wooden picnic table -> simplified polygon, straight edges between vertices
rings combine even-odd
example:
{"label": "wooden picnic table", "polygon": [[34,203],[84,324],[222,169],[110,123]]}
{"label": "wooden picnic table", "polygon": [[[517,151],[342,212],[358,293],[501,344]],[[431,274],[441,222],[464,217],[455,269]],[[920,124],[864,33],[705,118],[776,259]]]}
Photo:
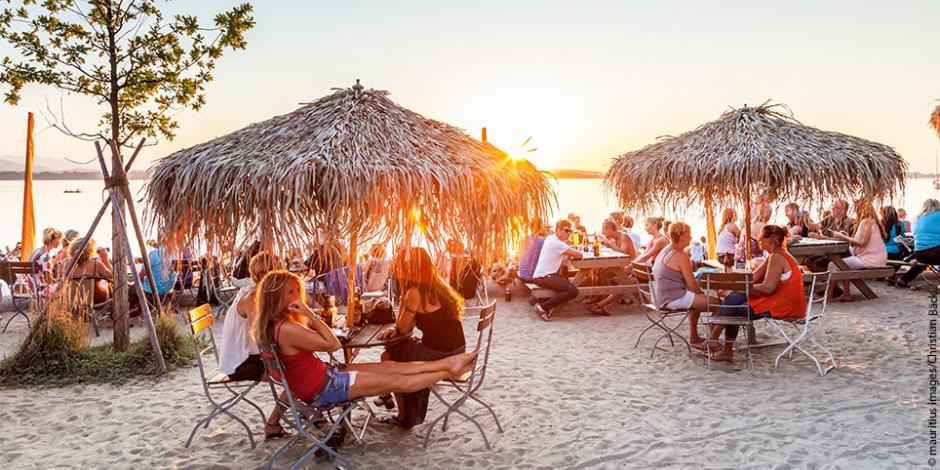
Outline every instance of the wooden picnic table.
{"label": "wooden picnic table", "polygon": [[[576,275],[570,280],[574,286],[578,287],[579,297],[590,296],[604,296],[612,294],[638,295],[637,285],[635,283],[629,284],[587,285],[591,273],[600,270],[613,270],[619,279],[626,279],[630,276],[627,270],[632,261],[628,255],[612,250],[606,247],[601,247],[599,256],[594,256],[593,252],[582,252],[583,258],[570,260],[572,267],[578,270]],[[546,298],[554,295],[554,291],[539,287],[531,283],[525,284],[530,289],[533,296],[537,298]]]}
{"label": "wooden picnic table", "polygon": [[894,274],[894,270],[890,267],[854,270],[845,263],[843,255],[849,252],[849,244],[843,241],[815,239],[803,239],[788,247],[788,251],[801,265],[808,256],[824,256],[833,262],[840,270],[832,273],[830,281],[849,280],[861,292],[866,299],[873,299],[878,297],[866,283],[866,279],[883,278]]}

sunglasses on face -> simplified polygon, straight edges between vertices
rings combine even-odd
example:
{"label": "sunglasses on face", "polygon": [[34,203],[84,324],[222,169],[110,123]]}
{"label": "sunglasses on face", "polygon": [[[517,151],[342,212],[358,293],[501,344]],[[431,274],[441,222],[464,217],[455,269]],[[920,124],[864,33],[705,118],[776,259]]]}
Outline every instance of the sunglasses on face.
{"label": "sunglasses on face", "polygon": [[573,230],[571,229],[562,229],[560,230],[564,233],[572,233]]}

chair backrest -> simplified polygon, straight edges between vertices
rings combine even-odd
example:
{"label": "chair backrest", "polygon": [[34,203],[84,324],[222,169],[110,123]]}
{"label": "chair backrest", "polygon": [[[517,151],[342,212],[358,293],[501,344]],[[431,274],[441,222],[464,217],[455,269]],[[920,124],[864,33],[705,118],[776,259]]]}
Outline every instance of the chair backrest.
{"label": "chair backrest", "polygon": [[[267,373],[267,380],[277,408],[285,419],[291,420],[296,429],[301,429],[303,425],[296,401],[291,391],[285,375],[285,368],[279,356],[276,344],[259,344],[259,351]],[[279,393],[278,388],[282,390],[286,401],[281,399],[281,393]]]}
{"label": "chair backrest", "polygon": [[486,374],[492,341],[493,331],[493,323],[495,315],[496,305],[496,301],[492,301],[480,309],[479,319],[477,323],[477,340],[476,347],[478,354],[475,365],[468,379],[467,390],[475,390],[481,386]]}
{"label": "chair backrest", "polygon": [[649,306],[657,306],[655,295],[654,283],[655,279],[652,268],[652,264],[646,263],[632,262],[634,276],[637,278],[637,288],[642,303]]}
{"label": "chair backrest", "polygon": [[0,280],[6,281],[12,290],[12,286],[16,281],[17,275],[34,275],[42,271],[39,265],[35,262],[9,261],[0,261]]}
{"label": "chair backrest", "polygon": [[[743,294],[749,300],[753,279],[753,274],[736,272],[727,273],[721,272],[703,272],[701,275],[701,282],[705,290],[716,291],[730,291]],[[710,303],[712,299],[718,297],[709,296],[709,310],[713,307],[738,308],[745,309],[749,308],[749,304],[745,303],[740,305],[722,305],[720,301],[716,304]]]}
{"label": "chair backrest", "polygon": [[[204,379],[206,378],[205,367],[202,360],[202,355],[210,351],[210,349],[218,365],[219,359],[218,352],[211,327],[213,326],[215,319],[209,304],[204,304],[196,308],[188,311],[188,318],[191,332],[193,337],[194,349],[196,356],[197,364]],[[197,338],[201,334],[208,337],[205,348],[201,349],[199,347],[200,340]]]}
{"label": "chair backrest", "polygon": [[808,319],[814,316],[822,316],[825,312],[827,304],[827,297],[826,293],[830,282],[831,272],[812,273],[810,285],[808,290],[808,294],[806,318]]}

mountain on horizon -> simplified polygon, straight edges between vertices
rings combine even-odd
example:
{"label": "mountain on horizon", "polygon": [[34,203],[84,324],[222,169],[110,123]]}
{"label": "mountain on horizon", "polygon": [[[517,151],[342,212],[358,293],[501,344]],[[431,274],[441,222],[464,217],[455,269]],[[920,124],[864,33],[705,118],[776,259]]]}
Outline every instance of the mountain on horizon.
{"label": "mountain on horizon", "polygon": [[604,178],[605,173],[599,171],[575,169],[551,169],[546,171],[552,174],[556,179],[595,179]]}
{"label": "mountain on horizon", "polygon": [[[94,171],[98,168],[90,166],[86,168],[61,159],[52,159],[44,158],[42,159],[34,158],[33,172],[60,172],[83,171]],[[23,156],[9,155],[0,155],[0,171],[7,172],[23,172],[25,164]]]}

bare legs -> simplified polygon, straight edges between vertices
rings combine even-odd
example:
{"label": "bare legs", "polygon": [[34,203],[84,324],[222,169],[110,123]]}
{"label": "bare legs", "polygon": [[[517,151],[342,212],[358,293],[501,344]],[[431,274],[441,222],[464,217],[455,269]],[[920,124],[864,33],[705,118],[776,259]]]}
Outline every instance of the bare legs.
{"label": "bare legs", "polygon": [[458,377],[472,368],[478,352],[474,351],[457,355],[436,361],[418,362],[391,362],[350,364],[345,370],[358,372],[356,382],[349,388],[349,398],[380,395],[392,392],[407,393],[415,392],[427,388],[441,380]]}
{"label": "bare legs", "polygon": [[719,307],[721,303],[720,299],[703,294],[696,294],[691,307],[691,311],[688,317],[689,322],[690,334],[689,343],[694,346],[703,344],[703,340],[698,332],[697,327],[701,312],[706,312],[717,313]]}

